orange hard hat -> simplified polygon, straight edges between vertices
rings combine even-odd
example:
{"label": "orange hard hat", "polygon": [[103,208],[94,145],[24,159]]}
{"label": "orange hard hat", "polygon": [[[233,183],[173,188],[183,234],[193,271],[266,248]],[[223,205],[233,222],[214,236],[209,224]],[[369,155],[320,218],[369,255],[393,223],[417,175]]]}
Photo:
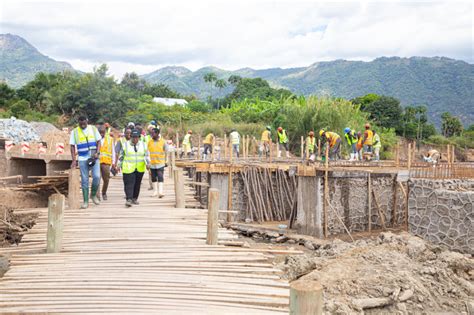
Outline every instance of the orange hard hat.
{"label": "orange hard hat", "polygon": [[282,127],[277,127],[279,128],[276,130],[281,131],[284,129]]}
{"label": "orange hard hat", "polygon": [[309,136],[314,136],[314,132],[312,131],[310,131],[309,134]]}
{"label": "orange hard hat", "polygon": [[366,129],[369,129],[370,128],[370,124],[368,123],[366,123],[365,126]]}
{"label": "orange hard hat", "polygon": [[188,130],[188,133],[191,134],[192,134],[192,130]]}

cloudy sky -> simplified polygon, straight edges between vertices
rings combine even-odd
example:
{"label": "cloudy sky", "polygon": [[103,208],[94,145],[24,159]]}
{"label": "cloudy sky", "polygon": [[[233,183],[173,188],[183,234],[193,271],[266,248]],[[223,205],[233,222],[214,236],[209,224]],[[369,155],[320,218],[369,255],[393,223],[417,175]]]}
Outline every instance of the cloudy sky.
{"label": "cloudy sky", "polygon": [[212,65],[232,70],[244,67],[260,68],[306,66],[318,61],[341,59],[368,61],[381,56],[443,56],[473,62],[473,6],[471,1],[389,1],[374,2],[362,1],[320,1],[216,0],[182,1],[178,0],[146,1],[90,1],[84,0],[42,1],[0,0],[0,33],[13,33],[25,38],[43,53],[55,59],[70,62],[75,68],[89,72],[93,66],[104,62],[108,64],[112,73],[118,77],[129,70],[143,74],[168,65],[182,65],[194,70],[203,66]]}

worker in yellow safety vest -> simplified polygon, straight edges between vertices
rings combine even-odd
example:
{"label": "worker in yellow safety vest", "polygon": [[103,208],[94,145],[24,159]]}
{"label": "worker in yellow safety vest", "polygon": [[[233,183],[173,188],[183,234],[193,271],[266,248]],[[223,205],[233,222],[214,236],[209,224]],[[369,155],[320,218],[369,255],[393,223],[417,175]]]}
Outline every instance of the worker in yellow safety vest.
{"label": "worker in yellow safety vest", "polygon": [[212,154],[214,140],[215,138],[213,133],[211,132],[207,134],[203,142],[204,147],[203,156],[203,160],[207,160],[207,156],[210,152]]}
{"label": "worker in yellow safety vest", "polygon": [[232,150],[231,154],[235,153],[237,158],[239,158],[239,152],[240,140],[240,136],[236,129],[232,129],[230,134],[229,135],[229,141],[231,142],[232,146]]}
{"label": "worker in yellow safety vest", "polygon": [[192,130],[188,130],[187,134],[184,137],[182,145],[182,151],[180,156],[183,157],[183,155],[186,155],[187,157],[191,157],[192,153],[192,142],[191,138],[192,134]]}
{"label": "worker in yellow safety vest", "polygon": [[114,140],[110,133],[107,133],[107,129],[105,125],[99,128],[99,133],[102,137],[101,141],[100,154],[100,171],[103,184],[102,185],[102,199],[107,201],[107,191],[109,183],[112,164],[115,159]]}
{"label": "worker in yellow safety vest", "polygon": [[151,178],[153,186],[153,190],[152,198],[157,196],[160,198],[164,197],[163,191],[164,173],[164,169],[166,166],[166,153],[168,150],[168,146],[164,139],[160,135],[160,128],[153,128],[152,131],[151,139],[148,143],[147,147],[148,151],[147,159],[149,160],[147,164],[151,174]]}
{"label": "worker in yellow safety vest", "polygon": [[371,127],[369,123],[366,123],[365,126],[365,130],[363,140],[363,149],[364,153],[372,153],[373,139],[373,133],[371,129]]}
{"label": "worker in yellow safety vest", "polygon": [[272,142],[271,135],[271,128],[270,126],[266,126],[266,128],[262,133],[261,138],[261,142],[259,150],[259,155],[265,154],[266,157],[268,157],[270,149],[270,146]]}
{"label": "worker in yellow safety vest", "polygon": [[312,131],[310,131],[305,141],[307,150],[309,157],[305,157],[308,158],[314,161],[315,159],[314,152],[315,154],[316,139],[314,136],[314,132]]}
{"label": "worker in yellow safety vest", "polygon": [[133,130],[131,136],[131,140],[124,142],[120,154],[120,162],[118,167],[122,169],[125,194],[126,194],[126,201],[125,206],[128,207],[139,204],[138,199],[140,192],[141,182],[146,169],[147,157],[147,149],[143,141],[140,141],[140,132],[137,130]]}
{"label": "worker in yellow safety vest", "polygon": [[347,127],[344,130],[345,139],[346,139],[348,145],[350,146],[351,150],[350,157],[349,161],[353,161],[357,160],[357,151],[356,147],[357,139],[355,131],[350,129],[351,128]]}
{"label": "worker in yellow safety vest", "polygon": [[355,159],[359,160],[362,160],[362,156],[363,140],[363,136],[361,132],[357,132],[357,142],[356,142],[357,158]]}
{"label": "worker in yellow safety vest", "polygon": [[278,157],[281,157],[281,153],[282,147],[285,148],[286,153],[286,157],[289,158],[290,157],[289,148],[289,141],[288,136],[286,132],[286,130],[281,127],[278,127],[277,129],[278,143],[279,149],[278,153]]}
{"label": "worker in yellow safety vest", "polygon": [[327,144],[325,145],[329,145],[329,158],[332,159],[336,160],[341,158],[340,153],[341,138],[340,137],[337,133],[323,130],[320,130],[319,135],[320,133],[321,140]]}
{"label": "worker in yellow safety vest", "polygon": [[380,160],[380,150],[382,146],[382,145],[379,134],[374,130],[373,131],[373,147],[375,156],[375,160],[378,161]]}

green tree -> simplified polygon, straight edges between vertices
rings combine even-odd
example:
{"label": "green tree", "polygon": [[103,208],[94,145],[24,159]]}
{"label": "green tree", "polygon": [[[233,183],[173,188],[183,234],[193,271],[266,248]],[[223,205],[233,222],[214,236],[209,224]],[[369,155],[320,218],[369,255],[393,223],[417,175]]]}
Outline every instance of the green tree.
{"label": "green tree", "polygon": [[242,77],[237,75],[232,75],[228,78],[228,82],[233,85],[236,86],[242,79]]}
{"label": "green tree", "polygon": [[10,106],[10,114],[16,117],[23,117],[29,110],[29,105],[28,101],[22,99],[16,102]]}
{"label": "green tree", "polygon": [[217,77],[215,73],[211,72],[204,74],[203,78],[206,83],[212,83],[217,80]]}
{"label": "green tree", "polygon": [[175,98],[182,98],[182,96],[178,93],[167,86],[167,85],[159,83],[161,84],[156,84],[150,85],[146,84],[143,90],[143,94],[149,95],[154,97]]}
{"label": "green tree", "polygon": [[146,85],[146,81],[140,78],[135,72],[130,72],[132,73],[125,73],[122,79],[120,84],[123,86],[136,91],[143,91]]}
{"label": "green tree", "polygon": [[275,100],[280,98],[285,99],[294,95],[290,91],[285,89],[276,89],[271,87],[267,81],[261,78],[241,78],[237,83],[232,93],[225,98],[223,103],[228,106],[235,101],[240,101],[245,99],[256,100]]}
{"label": "green tree", "polygon": [[387,128],[394,128],[397,130],[399,130],[402,124],[402,115],[403,111],[400,105],[400,101],[395,98],[387,96],[379,96],[375,94],[369,94],[361,98],[358,98],[353,100],[355,103],[360,105],[360,109],[368,113],[371,120],[377,123],[380,127]]}
{"label": "green tree", "polygon": [[445,137],[448,137],[457,136],[461,135],[463,130],[463,126],[459,119],[459,118],[452,116],[449,112],[445,112],[441,115],[442,121],[442,132]]}
{"label": "green tree", "polygon": [[13,100],[15,99],[16,95],[15,90],[9,87],[6,83],[2,82],[0,84],[0,108],[4,108],[8,107],[9,103]]}

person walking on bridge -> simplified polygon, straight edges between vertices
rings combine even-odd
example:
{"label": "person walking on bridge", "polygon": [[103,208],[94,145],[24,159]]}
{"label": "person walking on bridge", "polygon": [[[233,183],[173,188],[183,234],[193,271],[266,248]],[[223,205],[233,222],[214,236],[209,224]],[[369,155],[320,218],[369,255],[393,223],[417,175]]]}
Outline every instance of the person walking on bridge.
{"label": "person walking on bridge", "polygon": [[[100,142],[101,137],[96,127],[92,125],[88,125],[88,118],[82,115],[78,120],[79,126],[73,129],[70,136],[71,153],[72,159],[71,168],[75,168],[79,165],[81,176],[81,185],[83,196],[83,202],[80,209],[84,209],[88,208],[89,202],[89,172],[92,172],[92,178],[91,197],[94,204],[99,205],[100,203],[97,197],[97,193],[100,182],[100,164],[98,160],[101,146]],[[76,160],[76,151],[78,156]]]}
{"label": "person walking on bridge", "polygon": [[144,173],[146,169],[146,161],[147,149],[143,141],[140,141],[140,132],[137,130],[133,130],[131,136],[131,140],[124,143],[120,153],[120,162],[118,167],[122,169],[124,186],[126,197],[126,201],[125,206],[128,207],[139,204],[138,199],[140,192],[141,184]]}
{"label": "person walking on bridge", "polygon": [[188,130],[187,134],[184,137],[182,145],[182,152],[180,156],[183,157],[184,155],[187,157],[191,157],[192,153],[192,142],[191,138],[192,134],[192,130]]}
{"label": "person walking on bridge", "polygon": [[152,197],[157,197],[161,198],[164,196],[163,191],[164,173],[164,169],[166,165],[166,152],[168,152],[168,146],[165,141],[160,135],[160,128],[152,128],[151,140],[147,144],[148,155],[147,153],[147,167],[150,171],[151,175],[151,179],[153,186],[153,192]]}
{"label": "person walking on bridge", "polygon": [[110,177],[110,173],[113,162],[115,159],[114,140],[110,133],[111,132],[107,132],[106,126],[101,126],[99,129],[99,133],[102,137],[101,141],[100,152],[100,171],[103,184],[102,185],[102,198],[104,201],[107,200],[107,193]]}
{"label": "person walking on bridge", "polygon": [[281,156],[281,152],[282,148],[285,148],[287,158],[290,158],[289,147],[289,141],[288,136],[286,132],[286,130],[281,127],[278,127],[277,131],[278,141],[278,155],[279,159]]}
{"label": "person walking on bridge", "polygon": [[231,154],[235,153],[237,158],[239,158],[240,137],[239,133],[235,130],[237,129],[232,129],[230,134],[229,135],[229,139],[232,145],[232,150]]}

